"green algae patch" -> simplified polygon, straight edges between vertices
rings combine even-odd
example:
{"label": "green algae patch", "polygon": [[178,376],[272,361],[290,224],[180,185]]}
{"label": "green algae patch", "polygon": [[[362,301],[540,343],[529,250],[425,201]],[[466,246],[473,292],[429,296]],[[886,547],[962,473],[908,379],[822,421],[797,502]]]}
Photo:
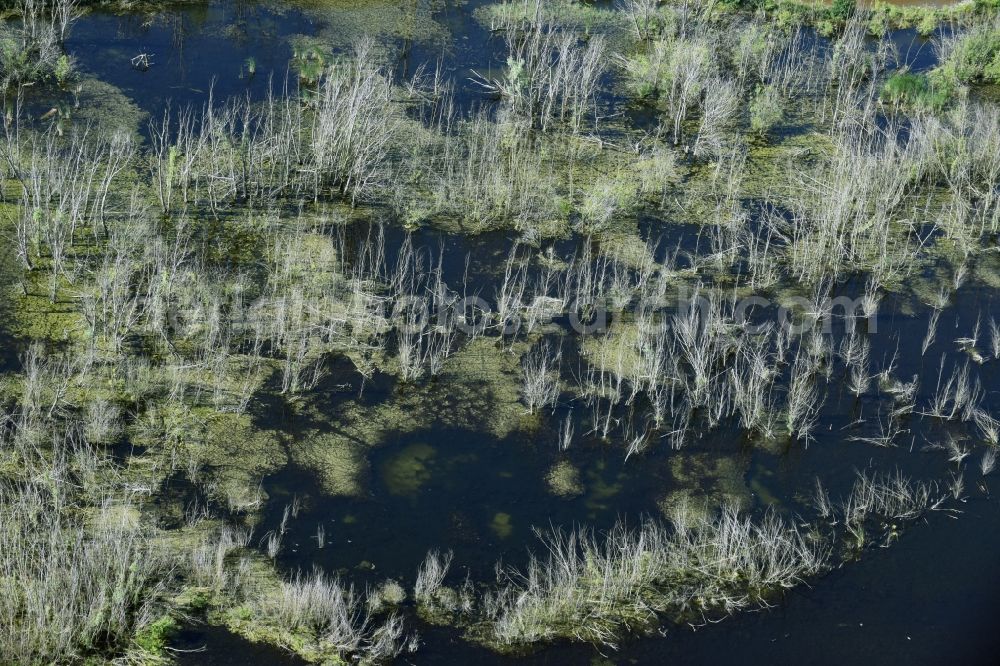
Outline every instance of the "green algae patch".
{"label": "green algae patch", "polygon": [[550,492],[557,497],[572,498],[583,494],[584,490],[579,471],[572,463],[563,459],[552,466],[546,476],[546,481]]}
{"label": "green algae patch", "polygon": [[60,290],[54,302],[49,296],[45,284],[50,279],[39,270],[35,270],[24,277],[28,284],[26,295],[23,291],[16,296],[12,308],[13,320],[10,325],[11,332],[20,338],[60,344],[83,342],[86,335],[86,324],[75,301],[70,293],[64,289]]}
{"label": "green algae patch", "polygon": [[312,431],[302,436],[298,436],[289,446],[289,454],[294,464],[310,469],[315,475],[324,493],[333,496],[360,496],[365,488],[365,481],[368,471],[368,463],[364,447],[331,433],[321,433]]}
{"label": "green algae patch", "polygon": [[749,488],[757,498],[757,502],[760,504],[778,507],[781,503],[779,499],[773,494],[763,478],[767,474],[763,473],[751,477]]}
{"label": "green algae patch", "polygon": [[[389,40],[408,40],[427,43],[443,43],[448,36],[443,26],[432,17],[437,3],[400,3],[393,0],[296,0],[293,5],[318,23],[318,33],[314,38],[330,49],[344,49],[354,45],[363,39],[370,38],[383,43]],[[273,4],[277,12],[284,8],[283,3]]]}
{"label": "green algae patch", "polygon": [[992,289],[1000,290],[1000,253],[993,252],[983,255],[980,261],[976,262],[973,273],[976,280],[986,287]]}
{"label": "green algae patch", "polygon": [[624,38],[630,28],[628,21],[622,12],[617,12],[603,6],[566,0],[549,0],[536,6],[535,2],[522,2],[518,0],[488,4],[476,10],[475,17],[486,27],[509,22],[515,24],[535,20],[537,11],[540,19],[568,30],[585,34],[598,33],[614,37]]}
{"label": "green algae patch", "polygon": [[437,452],[435,448],[425,443],[415,443],[406,447],[384,462],[380,470],[383,482],[391,494],[409,497],[413,497],[433,478]]}
{"label": "green algae patch", "polygon": [[604,460],[600,460],[585,471],[586,487],[585,504],[591,512],[591,516],[608,511],[613,508],[614,499],[620,494],[628,480],[627,474],[623,471],[612,474]]}
{"label": "green algae patch", "polygon": [[329,421],[334,436],[347,439],[366,447],[377,447],[386,443],[390,436],[432,428],[463,430],[473,428],[486,430],[498,439],[517,431],[534,427],[536,420],[527,416],[520,402],[520,356],[529,344],[520,341],[507,349],[499,348],[494,340],[479,337],[455,352],[446,362],[438,378],[414,384],[399,384],[387,395],[374,405],[366,405],[353,401],[344,404],[335,415],[324,415],[321,404],[311,403],[304,406],[303,413],[320,421]]}
{"label": "green algae patch", "polygon": [[723,505],[748,506],[750,502],[750,492],[745,480],[749,464],[739,456],[721,456],[715,453],[679,451],[672,452],[669,464],[675,487],[660,500],[659,506],[666,516],[682,502],[707,513],[713,512]]}
{"label": "green algae patch", "polygon": [[84,78],[78,85],[74,107],[70,117],[74,125],[80,128],[86,128],[90,131],[123,131],[136,138],[140,137],[140,129],[148,120],[147,114],[129,97],[119,88],[106,82],[93,78]]}
{"label": "green algae patch", "polygon": [[182,404],[168,404],[151,407],[138,425],[132,428],[135,443],[147,447],[151,455],[184,462],[192,480],[198,480],[201,467],[211,472],[205,480],[213,494],[227,502],[234,510],[256,507],[260,501],[260,483],[264,477],[281,469],[288,461],[283,436],[279,432],[256,427],[249,415],[219,412],[209,408],[192,408]]}
{"label": "green algae patch", "polygon": [[202,459],[207,467],[211,468],[221,493],[232,508],[255,506],[259,500],[259,485],[264,477],[277,471],[288,463],[283,439],[279,432],[255,428],[249,416],[214,412],[205,419],[206,428]]}
{"label": "green algae patch", "polygon": [[[327,423],[322,432],[313,430],[289,443],[289,455],[297,464],[315,473],[325,492],[335,495],[356,496],[363,490],[368,470],[370,452],[407,433],[444,429],[458,430],[477,429],[500,439],[514,432],[536,428],[539,419],[526,414],[519,400],[520,382],[519,354],[527,347],[527,343],[518,343],[508,350],[498,349],[492,340],[480,338],[453,353],[438,378],[415,384],[397,384],[388,395],[371,405],[351,400],[339,405],[333,413],[324,413],[325,405],[306,396],[300,411],[302,417],[316,423]],[[410,444],[379,465],[378,473],[392,494],[412,497],[431,477],[435,465],[462,462],[457,459],[440,460],[431,443]]]}
{"label": "green algae patch", "polygon": [[634,228],[630,230],[616,231],[602,234],[599,240],[601,253],[630,268],[640,270],[656,264],[655,263],[651,250],[645,241],[639,236],[638,229]]}
{"label": "green algae patch", "polygon": [[500,539],[506,539],[510,537],[513,532],[512,518],[510,514],[505,512],[498,512],[494,514],[489,526],[492,532]]}
{"label": "green algae patch", "polygon": [[[606,335],[586,337],[583,341],[581,354],[588,364],[601,372],[626,380],[643,377],[651,366],[647,357],[651,350],[644,344],[643,333],[636,322],[620,319],[613,322]],[[614,398],[608,394],[607,398]]]}
{"label": "green algae patch", "polygon": [[495,342],[484,338],[479,338],[458,352],[448,361],[442,374],[442,381],[431,390],[443,395],[445,385],[450,385],[455,396],[451,404],[437,416],[453,426],[469,423],[482,422],[495,438],[502,438],[535,422],[526,418],[520,402],[520,357],[529,345],[525,342],[515,344],[508,350],[498,349]]}
{"label": "green algae patch", "polygon": [[747,158],[747,169],[740,175],[744,196],[765,199],[777,193],[788,191],[788,173],[803,173],[811,166],[816,164],[825,156],[831,155],[835,148],[829,135],[820,131],[809,131],[785,136],[771,143],[756,144],[749,150]]}

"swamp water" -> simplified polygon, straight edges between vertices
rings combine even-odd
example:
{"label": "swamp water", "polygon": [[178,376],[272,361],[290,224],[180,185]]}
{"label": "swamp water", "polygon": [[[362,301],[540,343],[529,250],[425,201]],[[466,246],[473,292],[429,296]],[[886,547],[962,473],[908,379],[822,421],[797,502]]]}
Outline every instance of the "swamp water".
{"label": "swamp water", "polygon": [[[260,396],[250,408],[257,425],[287,433],[292,447],[299,438],[363,438],[349,470],[325,476],[295,458],[261,484],[266,501],[257,534],[277,529],[289,504],[299,504],[275,561],[287,573],[319,567],[363,587],[391,577],[409,584],[428,549],[453,549],[455,557],[451,578],[490,581],[497,560],[520,567],[541,545],[533,530],[584,524],[600,532],[623,519],[634,525],[677,501],[728,498],[755,512],[773,505],[791,513],[808,512],[815,477],[820,477],[833,498],[848,493],[858,469],[897,469],[917,479],[942,479],[950,468],[943,452],[922,450],[949,432],[913,414],[893,447],[879,448],[855,439],[878,435],[884,398],[830,388],[810,445],[789,442],[764,449],[747,440],[736,423],[724,424],[673,451],[665,442],[627,460],[621,446],[588,434],[583,405],[564,404],[529,419],[521,405],[496,393],[516,381],[517,357],[489,342],[461,352],[461,382],[414,389],[383,376],[363,378],[348,359],[330,359],[329,376],[292,411]],[[451,630],[418,622],[423,647],[405,663],[755,663],[770,660],[780,663],[994,663],[1000,639],[991,626],[1000,585],[1000,486],[994,477],[971,476],[965,498],[957,514],[933,513],[902,533],[888,549],[875,548],[817,580],[790,590],[772,609],[695,628],[664,626],[661,638],[631,638],[605,657],[588,645],[554,645],[515,659],[472,646]],[[398,75],[408,76],[423,63],[443,62],[443,71],[458,82],[458,102],[470,104],[482,97],[467,80],[470,72],[502,66],[502,48],[472,16],[478,3],[331,2],[302,4],[213,2],[132,15],[91,12],[79,21],[66,45],[84,73],[116,86],[140,112],[156,118],[170,104],[202,104],[244,93],[256,100],[281,87],[293,55],[311,40],[340,48],[368,32],[387,38]],[[934,283],[934,266],[880,305],[870,354],[877,368],[896,356],[895,377],[921,376],[916,403],[929,402],[941,365],[946,375],[969,359],[952,341],[972,335],[979,313],[1000,314],[996,256],[985,256],[970,265],[971,278],[941,314],[938,341],[921,351],[930,310],[920,302],[920,282]],[[417,232],[413,245],[441,262],[446,283],[491,292],[514,239],[500,232],[473,237]],[[173,639],[181,664],[299,663],[279,651],[250,644],[221,629],[193,625]],[[644,218],[639,225],[644,240],[663,239],[660,247],[695,252],[703,242],[695,229]],[[933,66],[931,48],[910,31],[896,36],[915,71]],[[979,366],[986,410],[1000,411],[1000,374],[995,363]],[[557,450],[561,425],[571,422],[577,434],[567,452]],[[579,341],[567,340],[562,350],[566,367],[579,365]],[[129,65],[130,58],[151,53],[152,65],[144,72]],[[581,248],[575,238],[552,246],[561,257]],[[402,245],[402,233],[388,229],[390,255]],[[857,297],[865,285],[849,284],[843,289]]]}
{"label": "swamp water", "polygon": [[[949,467],[942,452],[920,450],[944,434],[915,415],[893,448],[879,448],[850,438],[879,435],[879,402],[844,391],[828,395],[814,441],[805,449],[793,443],[765,452],[748,442],[738,427],[719,428],[676,451],[662,445],[626,461],[621,450],[596,437],[579,436],[567,452],[558,452],[559,426],[568,416],[582,426],[581,414],[563,406],[544,416],[535,428],[500,438],[483,432],[491,405],[479,405],[481,420],[457,429],[446,405],[436,406],[427,426],[410,432],[387,432],[369,457],[362,497],[327,496],[312,472],[290,465],[263,483],[269,499],[259,531],[277,529],[290,502],[302,503],[297,517],[290,521],[278,563],[289,572],[320,567],[361,585],[391,578],[407,582],[429,549],[446,547],[456,554],[451,576],[491,581],[496,562],[524,566],[528,552],[543,548],[533,529],[584,524],[600,532],[622,519],[636,523],[644,516],[654,516],[678,498],[727,497],[758,511],[773,505],[808,514],[814,478],[821,478],[832,496],[848,493],[859,469],[897,469],[916,479],[940,479]],[[556,645],[514,658],[468,644],[451,630],[414,620],[421,634],[422,648],[403,661],[416,664],[485,663],[575,664],[580,663],[833,663],[994,664],[1000,641],[991,628],[1000,577],[995,554],[1000,547],[1000,485],[990,476],[970,481],[968,496],[955,514],[932,513],[904,531],[887,548],[876,548],[811,582],[788,591],[773,608],[698,627],[662,626],[662,638],[632,638],[613,653],[583,645]],[[948,365],[965,361],[947,348],[975,324],[961,314],[1000,307],[992,290],[970,287],[942,316],[942,341],[920,357],[926,313],[902,313],[902,304],[884,303],[878,319],[880,354],[918,361],[898,365],[899,375],[936,376],[942,352]],[[191,627],[178,647],[207,646],[208,652],[180,658],[181,663],[235,664],[226,646],[239,640],[220,629]],[[361,399],[369,405],[391,400],[394,389],[374,382],[364,387]],[[1000,402],[1000,372],[981,373],[989,405]],[[563,461],[573,470],[565,490],[554,490],[550,474]],[[317,408],[346,400],[343,385],[329,397],[317,389]],[[921,386],[919,402],[930,398],[935,386]],[[323,547],[317,542],[317,526],[323,525]]]}

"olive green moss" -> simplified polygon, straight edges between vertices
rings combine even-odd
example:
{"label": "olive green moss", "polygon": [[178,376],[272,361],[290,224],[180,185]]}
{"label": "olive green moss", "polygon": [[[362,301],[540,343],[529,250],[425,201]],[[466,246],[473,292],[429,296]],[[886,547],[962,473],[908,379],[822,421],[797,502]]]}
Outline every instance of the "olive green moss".
{"label": "olive green moss", "polygon": [[[133,443],[149,448],[147,454],[164,461],[178,460],[181,467],[196,480],[201,480],[214,495],[235,509],[255,508],[261,503],[260,484],[264,477],[282,468],[288,462],[283,435],[279,432],[260,428],[254,425],[250,415],[220,412],[210,408],[192,408],[180,403],[153,406],[132,429]],[[208,478],[199,479],[203,471]]]}
{"label": "olive green moss", "polygon": [[448,37],[447,29],[435,19],[434,14],[439,5],[437,1],[426,3],[400,3],[393,0],[294,0],[290,3],[278,2],[265,3],[280,13],[290,5],[299,10],[317,23],[318,34],[311,38],[325,47],[329,51],[351,47],[363,38],[372,38],[377,44],[386,45],[392,40],[407,40],[431,44],[443,44]]}
{"label": "olive green moss", "polygon": [[365,447],[334,434],[311,431],[294,437],[289,446],[290,457],[297,465],[311,470],[318,481],[321,489],[325,494],[333,496],[360,496],[365,488],[368,465]]}
{"label": "olive green moss", "polygon": [[514,526],[512,522],[512,518],[510,514],[505,512],[496,512],[493,517],[489,525],[490,530],[500,539],[508,539],[514,531]]}
{"label": "olive green moss", "polygon": [[437,450],[427,443],[414,443],[397,452],[384,463],[381,470],[382,481],[391,494],[409,497],[413,497],[433,479],[435,474]]}
{"label": "olive green moss", "polygon": [[672,509],[682,502],[687,502],[689,506],[709,514],[714,512],[724,505],[750,507],[751,495],[745,479],[748,469],[748,461],[737,455],[722,455],[715,453],[682,450],[671,452],[669,464],[672,477],[671,490],[660,500],[659,505],[665,516],[669,516]]}
{"label": "olive green moss", "polygon": [[546,476],[546,482],[551,493],[557,497],[570,498],[584,494],[584,487],[581,481],[579,470],[568,460],[560,460],[552,466]]}

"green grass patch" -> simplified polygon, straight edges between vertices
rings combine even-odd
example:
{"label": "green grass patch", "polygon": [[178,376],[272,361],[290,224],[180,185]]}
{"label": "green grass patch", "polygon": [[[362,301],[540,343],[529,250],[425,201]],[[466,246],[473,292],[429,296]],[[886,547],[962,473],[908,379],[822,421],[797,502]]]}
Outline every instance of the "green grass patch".
{"label": "green grass patch", "polygon": [[892,75],[885,83],[882,90],[882,99],[895,105],[920,110],[941,110],[952,97],[952,89],[943,81],[931,79],[928,75],[905,72],[900,72]]}

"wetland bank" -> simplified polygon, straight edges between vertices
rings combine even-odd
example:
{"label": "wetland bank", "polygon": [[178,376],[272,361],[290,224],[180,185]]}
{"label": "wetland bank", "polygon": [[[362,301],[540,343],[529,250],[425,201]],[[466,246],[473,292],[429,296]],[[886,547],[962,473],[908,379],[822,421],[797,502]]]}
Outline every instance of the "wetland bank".
{"label": "wetland bank", "polygon": [[996,640],[987,622],[998,586],[996,466],[1000,432],[1000,10],[994,0],[928,6],[751,0],[491,1],[111,2],[24,0],[4,4],[0,59],[4,112],[0,214],[0,663],[648,663],[747,659],[993,663]]}

